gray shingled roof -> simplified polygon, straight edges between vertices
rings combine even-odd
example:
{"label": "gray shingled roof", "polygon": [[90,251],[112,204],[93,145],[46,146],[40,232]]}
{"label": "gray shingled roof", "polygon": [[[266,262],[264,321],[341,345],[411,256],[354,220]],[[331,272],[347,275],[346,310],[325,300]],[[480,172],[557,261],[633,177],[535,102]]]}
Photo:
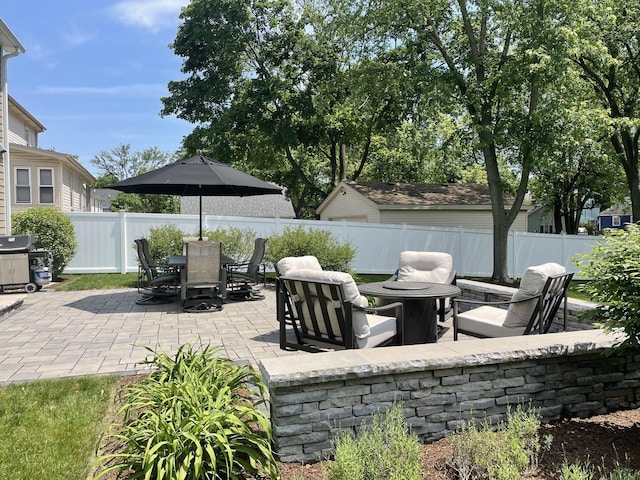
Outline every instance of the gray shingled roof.
{"label": "gray shingled roof", "polygon": [[[291,201],[281,194],[275,194],[271,195],[262,195],[242,197],[234,197],[202,196],[202,210],[204,214],[212,215],[225,216],[257,217],[272,218],[295,218],[295,213]],[[199,210],[199,197],[191,196],[181,197],[181,214],[198,214]]]}
{"label": "gray shingled roof", "polygon": [[[458,184],[454,183],[444,184],[419,184],[372,182],[345,182],[352,188],[378,205],[419,205],[426,206],[449,205],[492,205],[488,185],[474,184]],[[513,203],[513,197],[505,196],[506,204]]]}

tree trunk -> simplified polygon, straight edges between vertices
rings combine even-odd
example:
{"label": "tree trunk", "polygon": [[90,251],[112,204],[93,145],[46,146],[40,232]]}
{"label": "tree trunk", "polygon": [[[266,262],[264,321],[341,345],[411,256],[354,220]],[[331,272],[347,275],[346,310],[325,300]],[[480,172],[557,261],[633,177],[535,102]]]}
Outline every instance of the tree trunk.
{"label": "tree trunk", "polygon": [[612,145],[625,172],[630,195],[632,210],[632,222],[636,222],[640,221],[640,180],[638,150],[638,135],[634,134],[626,129],[611,136]]}
{"label": "tree trunk", "polygon": [[556,201],[553,206],[554,212],[553,211],[554,225],[554,233],[560,234],[563,230],[562,213],[562,206],[560,201]]}
{"label": "tree trunk", "polygon": [[508,272],[508,262],[507,258],[508,250],[508,234],[511,224],[508,220],[505,210],[503,191],[500,177],[494,140],[492,134],[485,128],[481,128],[479,132],[479,137],[481,141],[491,199],[493,226],[493,273],[491,279],[493,282],[505,284],[511,283],[511,279]]}

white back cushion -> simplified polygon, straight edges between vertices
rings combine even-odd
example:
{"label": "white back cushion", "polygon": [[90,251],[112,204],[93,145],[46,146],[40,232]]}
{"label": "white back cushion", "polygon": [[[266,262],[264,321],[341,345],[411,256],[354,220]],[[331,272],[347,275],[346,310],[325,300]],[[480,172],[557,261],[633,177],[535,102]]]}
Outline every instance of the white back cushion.
{"label": "white back cushion", "polygon": [[451,254],[440,252],[410,251],[403,251],[400,255],[398,273],[398,281],[428,282],[437,283],[446,283],[453,269],[453,260]]}
{"label": "white back cushion", "polygon": [[[366,297],[361,295],[354,280],[350,274],[344,272],[330,271],[326,271],[311,269],[298,269],[289,271],[288,276],[303,279],[314,281],[327,281],[341,283],[343,292],[345,297],[345,300],[361,308],[368,308],[368,301]],[[352,318],[353,324],[353,330],[356,338],[362,339],[370,336],[370,328],[367,319],[366,313],[362,310],[354,309]]]}
{"label": "white back cushion", "polygon": [[[563,274],[567,271],[563,266],[556,263],[547,263],[541,265],[529,267],[521,279],[520,287],[514,294],[511,300],[516,301],[521,300],[540,293],[544,286],[549,275]],[[535,298],[527,301],[511,304],[502,326],[509,327],[526,327],[537,304],[539,298]]]}
{"label": "white back cushion", "polygon": [[292,257],[286,257],[277,262],[276,266],[280,275],[289,275],[291,270],[306,269],[317,270],[321,271],[322,268],[317,258],[311,255],[306,256]]}

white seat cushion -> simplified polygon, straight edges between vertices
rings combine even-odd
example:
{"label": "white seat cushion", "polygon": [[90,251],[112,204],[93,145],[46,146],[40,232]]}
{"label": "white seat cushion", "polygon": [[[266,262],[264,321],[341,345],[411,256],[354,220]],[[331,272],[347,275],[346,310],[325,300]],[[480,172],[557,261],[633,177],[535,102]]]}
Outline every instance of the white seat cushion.
{"label": "white seat cushion", "polygon": [[[511,300],[514,301],[522,300],[542,292],[547,279],[551,275],[562,274],[567,272],[563,266],[556,263],[547,263],[545,264],[529,267],[524,274],[521,280],[519,289],[514,294]],[[526,327],[537,304],[538,298],[531,299],[533,300],[510,304],[504,323],[504,327]]]}
{"label": "white seat cushion", "polygon": [[458,328],[467,332],[489,337],[498,337],[519,336],[524,334],[526,327],[508,327],[503,325],[505,319],[507,315],[507,310],[486,305],[458,314],[457,318],[458,322]]}
{"label": "white seat cushion", "polygon": [[289,275],[291,270],[300,269],[323,270],[317,258],[311,255],[306,256],[294,257],[286,257],[277,262],[276,266],[280,275]]}
{"label": "white seat cushion", "polygon": [[369,348],[374,347],[393,338],[397,332],[397,322],[395,317],[390,317],[378,315],[367,314],[366,317],[368,325],[370,329],[370,335],[364,338],[355,338],[359,348]]}
{"label": "white seat cushion", "polygon": [[451,254],[440,252],[408,251],[403,251],[400,255],[398,270],[398,281],[445,283],[448,281],[453,269],[453,260]]}

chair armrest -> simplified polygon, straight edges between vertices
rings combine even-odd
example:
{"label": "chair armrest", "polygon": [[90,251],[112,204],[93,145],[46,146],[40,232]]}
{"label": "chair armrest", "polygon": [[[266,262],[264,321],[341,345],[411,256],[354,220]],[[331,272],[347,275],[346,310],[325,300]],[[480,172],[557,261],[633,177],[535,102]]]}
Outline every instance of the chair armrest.
{"label": "chair armrest", "polygon": [[447,284],[456,285],[457,276],[457,272],[456,270],[452,270],[445,283]]}
{"label": "chair armrest", "polygon": [[467,299],[461,298],[453,298],[452,300],[454,304],[464,303],[468,304],[481,305],[487,305],[491,306],[496,305],[505,305],[521,303],[527,301],[538,298],[542,295],[540,294],[535,294],[515,301],[511,300],[497,301],[488,302],[484,301]]}
{"label": "chair armrest", "polygon": [[400,308],[401,312],[404,305],[400,302],[395,302],[383,306],[375,307],[370,307],[362,308],[355,305],[354,306],[355,309],[364,311],[367,313],[376,313],[383,312],[388,310]]}

